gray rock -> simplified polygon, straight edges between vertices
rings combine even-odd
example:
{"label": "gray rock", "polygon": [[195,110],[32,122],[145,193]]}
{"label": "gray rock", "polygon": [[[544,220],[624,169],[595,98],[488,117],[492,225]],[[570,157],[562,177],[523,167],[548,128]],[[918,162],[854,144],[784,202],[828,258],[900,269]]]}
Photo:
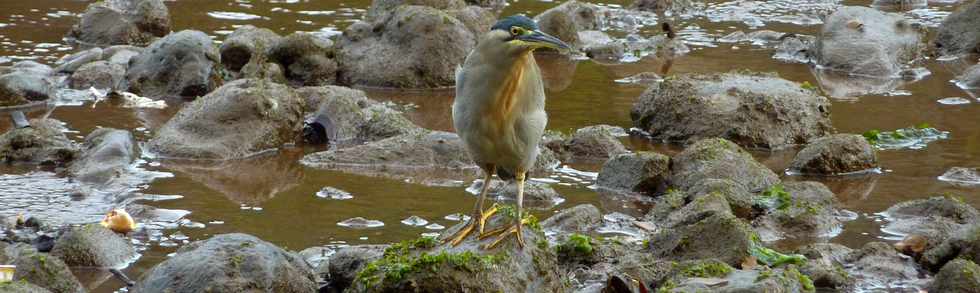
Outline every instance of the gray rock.
{"label": "gray rock", "polygon": [[15,64],[6,72],[0,70],[0,106],[16,106],[49,99],[53,95],[55,86],[54,82],[51,78],[52,69],[46,65],[40,64],[33,61],[23,61]]}
{"label": "gray rock", "polygon": [[783,238],[800,239],[824,238],[834,236],[835,231],[842,229],[842,223],[838,220],[835,208],[837,203],[835,195],[825,186],[818,182],[804,181],[806,182],[783,182],[784,191],[789,194],[789,202],[784,203],[778,198],[766,199],[773,201],[773,206],[769,213],[756,219],[753,223],[763,240],[773,240]]}
{"label": "gray rock", "polygon": [[800,268],[800,271],[811,278],[815,287],[825,289],[841,291],[850,291],[854,283],[854,279],[846,271],[843,266],[843,259],[853,251],[849,248],[840,244],[830,243],[813,243],[797,249],[796,253],[803,255],[808,259],[807,263]]}
{"label": "gray rock", "polygon": [[79,158],[73,162],[68,171],[73,177],[83,182],[99,184],[104,184],[116,176],[135,161],[139,156],[135,139],[129,131],[106,128],[100,128],[89,134],[84,141],[85,149]]}
{"label": "gray rock", "polygon": [[651,152],[638,152],[618,155],[608,160],[603,166],[599,173],[597,180],[597,185],[604,188],[654,195],[662,193],[666,190],[670,173],[670,158],[662,154]]}
{"label": "gray rock", "polygon": [[698,185],[703,181],[710,179],[725,179],[730,180],[750,192],[757,192],[765,189],[780,182],[778,176],[765,166],[758,162],[747,152],[730,141],[719,138],[700,140],[689,146],[682,152],[674,157],[672,162],[670,181],[672,185],[682,190],[688,190]]}
{"label": "gray rock", "polygon": [[70,228],[60,237],[56,241],[51,254],[61,259],[67,264],[71,266],[114,268],[124,267],[134,260],[137,255],[135,250],[127,239],[121,237],[110,230],[97,224],[89,224],[82,226]]}
{"label": "gray rock", "polygon": [[[457,181],[475,175],[477,168],[473,163],[458,136],[454,133],[421,129],[413,132],[376,141],[367,144],[309,154],[303,157],[300,162],[309,167],[324,169],[339,170],[372,176],[408,179],[425,184],[440,185],[450,184],[446,180]],[[551,151],[546,148],[539,148],[541,152],[535,165],[530,172],[533,174],[550,172],[558,163]]]}
{"label": "gray rock", "polygon": [[[361,272],[362,277],[355,280],[350,292],[489,292],[493,291],[510,292],[562,292],[567,290],[560,274],[555,250],[539,243],[547,243],[542,232],[524,226],[523,237],[526,244],[523,248],[518,248],[514,237],[503,240],[497,247],[488,250],[483,247],[493,241],[493,237],[480,240],[473,236],[469,237],[457,246],[427,242],[423,242],[418,245],[407,245],[402,249],[394,250],[381,261],[374,263],[375,269]],[[406,269],[399,275],[385,273],[388,269],[397,268],[405,261],[418,262],[419,266]],[[499,227],[513,220],[499,213],[488,221],[488,227]],[[442,237],[448,237],[463,227],[465,223],[460,223],[445,232]],[[427,258],[432,261],[420,261]]]}
{"label": "gray rock", "polygon": [[145,49],[142,47],[138,47],[130,45],[116,45],[104,49],[103,54],[103,60],[106,60],[113,64],[121,65],[128,69],[130,60],[139,55]]}
{"label": "gray rock", "polygon": [[967,224],[975,222],[980,217],[980,213],[974,208],[960,199],[947,196],[934,196],[929,198],[913,200],[899,203],[888,209],[883,213],[893,218],[927,217],[931,216],[947,218],[952,220],[960,224]]}
{"label": "gray rock", "polygon": [[[670,208],[656,208],[646,215],[646,219],[663,227],[669,228],[682,227],[687,224],[698,221],[714,214],[730,214],[732,210],[730,205],[724,197],[717,193],[711,193],[697,198],[686,204],[677,204],[668,202]],[[665,195],[665,197],[676,196],[677,191],[670,195]]]}
{"label": "gray rock", "polygon": [[79,152],[79,147],[65,136],[60,121],[50,119],[36,120],[31,120],[32,127],[26,128],[12,129],[0,136],[0,159],[8,163],[19,162],[60,165],[64,165],[76,158]]}
{"label": "gray rock", "polygon": [[562,161],[604,161],[616,156],[629,152],[619,139],[613,132],[619,132],[626,133],[622,129],[607,125],[596,125],[579,129],[569,138],[563,141],[561,144],[560,150],[556,151],[562,157]]}
{"label": "gray rock", "polygon": [[888,280],[902,280],[908,282],[912,282],[919,279],[921,275],[913,259],[901,254],[890,245],[883,242],[869,242],[860,249],[854,251],[845,258],[845,263],[848,267],[852,275],[860,282],[885,282]]}
{"label": "gray rock", "polygon": [[389,245],[356,245],[338,249],[336,253],[330,257],[327,267],[330,278],[330,287],[338,292],[342,292],[352,285],[358,273],[368,264],[377,260],[381,259]]}
{"label": "gray rock", "polygon": [[[490,27],[494,17],[492,13],[482,8],[475,7],[446,11],[426,6],[402,5],[393,9],[390,16],[371,20],[373,18],[350,25],[338,39],[336,57],[339,67],[339,82],[346,85],[405,88],[430,88],[452,86],[455,82],[455,69],[475,46],[479,37]],[[471,27],[466,23],[480,23]]]}
{"label": "gray rock", "polygon": [[980,65],[974,65],[966,70],[963,74],[957,77],[958,84],[962,87],[969,89],[980,89]]}
{"label": "gray rock", "polygon": [[678,261],[688,260],[717,259],[729,265],[739,265],[745,257],[749,256],[749,249],[753,244],[752,240],[754,233],[751,227],[728,212],[709,212],[700,216],[691,218],[687,221],[677,223],[673,227],[664,229],[650,238],[648,249],[656,257]]}
{"label": "gray rock", "polygon": [[675,285],[672,289],[662,287],[656,292],[721,292],[725,293],[746,292],[809,292],[801,280],[801,272],[794,267],[787,268],[754,270],[733,270],[728,274],[718,276],[696,277],[705,273],[688,273],[696,276],[689,277],[682,274],[676,277]]}
{"label": "gray rock", "polygon": [[855,134],[835,134],[814,140],[796,155],[789,168],[790,172],[800,173],[810,175],[843,175],[860,172],[869,171],[878,167],[877,152],[863,136]]}
{"label": "gray rock", "polygon": [[134,289],[137,292],[241,292],[253,290],[263,292],[313,292],[317,290],[315,277],[308,264],[301,258],[276,246],[250,235],[236,233],[217,235],[207,240],[199,241],[181,247],[174,256],[157,265],[145,273]]}
{"label": "gray rock", "polygon": [[51,291],[24,281],[18,281],[12,282],[0,283],[0,291],[10,293],[50,293]]}
{"label": "gray rock", "polygon": [[250,25],[245,25],[240,27],[227,37],[220,47],[220,59],[225,68],[231,71],[236,72],[241,71],[243,67],[255,58],[259,56],[266,56],[268,51],[278,44],[281,38],[277,33],[265,28],[260,28]]}
{"label": "gray rock", "polygon": [[82,15],[80,21],[73,26],[67,37],[86,46],[102,46],[128,44],[140,44],[144,45],[150,43],[154,37],[162,37],[170,32],[171,26],[168,9],[162,0],[114,0],[112,1],[101,1],[90,4]]}
{"label": "gray rock", "polygon": [[12,278],[16,281],[24,281],[41,287],[51,292],[58,293],[79,293],[86,292],[85,288],[81,284],[72,273],[67,265],[55,256],[44,253],[38,253],[34,248],[24,244],[15,244],[5,248],[5,254],[13,261],[10,263],[17,267]]}
{"label": "gray rock", "polygon": [[669,11],[675,13],[682,13],[693,10],[695,8],[694,1],[688,0],[636,0],[631,4],[630,8],[642,11],[645,11],[661,13]]}
{"label": "gray rock", "polygon": [[103,89],[112,91],[121,88],[121,84],[125,77],[126,73],[126,66],[111,63],[107,61],[96,61],[82,66],[69,77],[69,88],[81,90],[92,88]]}
{"label": "gray rock", "polygon": [[728,202],[733,214],[742,219],[751,220],[762,214],[767,207],[763,206],[756,200],[754,195],[744,188],[745,187],[729,179],[709,179],[704,180],[690,188],[686,191],[695,199],[705,195],[716,194],[721,195]]}
{"label": "gray rock", "polygon": [[399,6],[408,5],[425,6],[440,10],[456,10],[464,8],[467,4],[466,1],[460,0],[376,0],[371,2],[371,6],[368,8],[365,19],[370,20],[379,20],[389,17]]}
{"label": "gray rock", "polygon": [[961,293],[976,292],[980,286],[980,266],[971,261],[962,259],[956,259],[946,264],[935,276],[933,283],[929,288],[929,292],[940,292]]}
{"label": "gray rock", "polygon": [[375,141],[399,135],[416,132],[421,129],[413,123],[400,112],[368,98],[363,91],[339,86],[324,86],[320,87],[306,87],[297,89],[297,95],[305,98],[307,109],[317,111],[311,116],[317,121],[324,125],[327,138],[330,143],[345,145]]}
{"label": "gray rock", "polygon": [[581,42],[579,38],[579,32],[585,30],[595,30],[600,28],[601,19],[601,15],[596,5],[590,3],[580,2],[572,0],[547,10],[534,17],[534,19],[538,24],[541,31],[560,39],[574,46],[582,46]]}
{"label": "gray rock", "polygon": [[773,58],[783,62],[796,63],[807,63],[811,62],[813,56],[811,51],[816,40],[816,37],[808,35],[788,34],[781,37],[773,54]]}
{"label": "gray rock", "polygon": [[980,32],[975,28],[980,27],[980,3],[974,1],[965,3],[958,10],[947,16],[939,27],[934,44],[940,53],[944,55],[957,55],[967,53],[980,53]]}
{"label": "gray rock", "polygon": [[817,64],[831,70],[862,76],[889,77],[899,75],[903,65],[918,58],[923,46],[919,30],[913,27],[912,23],[900,14],[888,13],[866,7],[845,6],[839,9],[827,18],[815,45],[814,53]]}
{"label": "gray rock", "polygon": [[57,66],[54,70],[60,73],[73,73],[84,65],[93,62],[101,60],[104,58],[104,53],[102,48],[96,47],[69,55],[64,56],[55,63]]}
{"label": "gray rock", "polygon": [[196,97],[203,96],[221,85],[221,80],[218,70],[219,55],[210,38],[201,31],[185,30],[180,32],[170,34],[165,37],[154,42],[141,53],[132,59],[126,76],[129,91],[144,96],[152,98],[179,97]]}
{"label": "gray rock", "polygon": [[711,137],[725,138],[747,148],[779,149],[808,142],[813,139],[827,135],[834,131],[829,118],[829,103],[827,99],[803,88],[799,84],[780,78],[774,74],[743,72],[731,72],[718,74],[685,74],[650,86],[634,105],[631,115],[634,126],[649,133],[656,140],[690,142]]}
{"label": "gray rock", "polygon": [[[524,187],[523,201],[525,206],[545,209],[550,208],[564,201],[564,199],[553,189],[548,184],[531,181],[526,181]],[[512,202],[516,200],[517,192],[518,187],[515,180],[492,180],[488,192],[488,198],[500,201],[508,201]],[[475,192],[478,197],[484,186],[484,180],[478,179],[467,189]]]}
{"label": "gray rock", "polygon": [[544,220],[540,223],[543,228],[564,234],[571,233],[577,233],[584,234],[590,231],[602,221],[602,215],[598,208],[590,204],[580,204],[571,208],[565,209]]}
{"label": "gray rock", "polygon": [[166,157],[221,160],[242,158],[292,142],[301,130],[303,102],[288,86],[261,80],[244,79],[230,82],[204,97],[187,104],[169,121],[165,124],[147,144],[148,149]]}
{"label": "gray rock", "polygon": [[964,226],[955,232],[947,239],[938,245],[925,251],[920,258],[920,263],[926,268],[935,272],[954,259],[959,258],[975,262],[980,261],[980,225],[975,222]]}
{"label": "gray rock", "polygon": [[282,66],[287,79],[296,84],[307,86],[314,86],[334,84],[336,80],[337,70],[337,63],[332,59],[334,54],[333,42],[326,38],[314,34],[302,32],[297,32],[282,38],[269,49],[270,61],[276,62]]}

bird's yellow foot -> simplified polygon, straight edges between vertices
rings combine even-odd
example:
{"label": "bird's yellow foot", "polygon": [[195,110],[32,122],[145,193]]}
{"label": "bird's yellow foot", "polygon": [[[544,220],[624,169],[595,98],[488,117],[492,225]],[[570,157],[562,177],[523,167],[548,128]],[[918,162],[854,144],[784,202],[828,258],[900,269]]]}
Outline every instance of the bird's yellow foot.
{"label": "bird's yellow foot", "polygon": [[485,235],[481,235],[481,239],[495,235],[499,235],[492,242],[484,246],[484,249],[492,249],[498,245],[512,234],[516,234],[517,242],[519,247],[522,248],[525,246],[523,235],[523,225],[529,222],[528,217],[516,222],[516,223],[506,227],[487,232]]}
{"label": "bird's yellow foot", "polygon": [[482,235],[484,231],[486,221],[499,210],[498,209],[497,205],[494,205],[486,211],[479,211],[476,215],[472,216],[468,224],[451,237],[450,245],[455,246],[459,244],[468,236],[472,233],[474,229],[479,231],[479,234]]}

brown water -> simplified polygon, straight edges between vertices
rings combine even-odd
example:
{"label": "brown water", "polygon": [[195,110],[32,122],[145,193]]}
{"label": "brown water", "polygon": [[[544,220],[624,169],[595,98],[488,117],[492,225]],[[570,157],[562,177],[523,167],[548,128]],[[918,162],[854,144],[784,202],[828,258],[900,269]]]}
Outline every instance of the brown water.
{"label": "brown water", "polygon": [[[216,165],[195,166],[162,161],[162,166],[144,168],[173,173],[174,177],[155,180],[139,190],[144,194],[181,195],[180,199],[148,203],[157,207],[192,211],[188,218],[207,227],[178,229],[192,240],[206,238],[210,235],[233,232],[248,233],[293,250],[329,244],[385,243],[415,237],[429,229],[403,225],[399,222],[413,214],[448,227],[456,222],[443,219],[446,215],[469,210],[474,198],[463,191],[465,187],[428,187],[399,181],[309,169],[295,163],[303,154],[317,150],[294,148],[252,159]],[[874,214],[902,201],[948,192],[957,194],[976,207],[980,207],[980,187],[958,187],[936,179],[952,166],[980,167],[980,102],[950,82],[962,67],[929,60],[923,64],[932,74],[920,81],[899,87],[909,95],[870,95],[833,100],[832,121],[840,132],[860,133],[870,129],[891,130],[925,122],[950,133],[949,139],[936,141],[919,150],[887,150],[878,152],[884,174],[839,180],[822,180],[835,191],[846,209],[859,213],[859,219],[845,223],[843,233],[829,240],[853,247],[885,237]],[[566,132],[593,124],[608,124],[630,128],[629,110],[644,86],[618,84],[614,80],[647,71],[658,71],[665,62],[651,57],[635,63],[604,65],[589,61],[574,61],[545,58],[539,61],[549,78],[548,107],[550,129]],[[210,1],[169,1],[175,30],[194,29],[209,33],[219,40],[238,25],[247,24],[270,28],[284,35],[296,31],[338,31],[361,16],[371,1]],[[780,63],[771,58],[772,49],[747,43],[727,44],[711,41],[736,30],[751,31],[762,29],[815,35],[820,27],[775,23],[752,29],[740,22],[711,22],[702,16],[676,21],[682,35],[695,41],[706,33],[708,42],[718,47],[691,45],[692,52],[673,61],[670,73],[729,71],[735,69],[778,72],[784,79],[819,84],[808,65]],[[0,1],[0,55],[14,59],[31,58],[49,64],[69,51],[61,39],[86,4],[69,0],[36,0],[32,1]],[[127,129],[147,128],[151,133],[175,112],[175,107],[165,110],[133,110],[101,104],[94,108],[86,106],[57,108],[52,117],[65,121],[78,139],[100,126]],[[450,129],[449,112],[453,91],[370,91],[370,95],[377,99],[419,105],[407,115],[422,126],[438,129]],[[602,197],[584,184],[559,176],[563,184],[552,185],[567,200],[554,209],[536,211],[540,217],[580,203],[593,203],[608,211],[631,211],[635,205]],[[14,188],[0,184],[0,201],[26,196],[51,198],[51,193],[64,194],[69,188]],[[134,278],[176,249],[151,244],[140,260],[126,271]],[[796,152],[789,150],[773,153],[756,153],[757,157],[780,174]],[[503,14],[524,13],[535,14],[558,3],[523,0],[509,5]],[[383,221],[385,227],[361,230],[338,227],[335,223],[357,216]],[[952,11],[956,5],[930,4],[930,9],[911,14],[931,25],[945,11]],[[350,192],[355,198],[348,200],[331,200],[314,197],[315,192],[328,185]],[[632,138],[634,148],[676,152],[678,147],[658,145]],[[261,18],[246,20],[216,18],[214,12],[244,12]],[[110,292],[122,286],[112,279],[92,282],[96,292]],[[947,97],[966,97],[975,102],[967,105],[941,105],[935,100]],[[47,199],[0,211],[7,215],[52,201]],[[31,170],[23,167],[3,167],[0,172],[20,175]],[[135,130],[138,140],[145,141],[151,134]],[[656,26],[642,28],[644,36],[657,32]],[[575,166],[578,170],[597,171],[597,166]],[[846,5],[868,5],[868,1],[846,1]],[[626,6],[626,1],[597,1]],[[86,210],[95,217],[100,209]],[[10,63],[0,56],[0,66]],[[715,8],[724,1],[710,1]],[[71,205],[54,200],[56,206]],[[164,230],[166,236],[177,230]]]}

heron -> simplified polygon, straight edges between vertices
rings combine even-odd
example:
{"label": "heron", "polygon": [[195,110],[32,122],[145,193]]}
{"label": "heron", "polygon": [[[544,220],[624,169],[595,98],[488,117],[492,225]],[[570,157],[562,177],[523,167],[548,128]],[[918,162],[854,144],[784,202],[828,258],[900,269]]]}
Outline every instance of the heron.
{"label": "heron", "polygon": [[[450,238],[451,245],[457,245],[476,230],[480,235],[499,234],[496,239],[484,248],[491,248],[512,234],[516,235],[518,245],[523,248],[522,226],[526,223],[523,214],[523,203],[524,184],[528,170],[533,166],[539,151],[538,146],[547,124],[544,84],[532,51],[543,48],[550,48],[566,54],[570,51],[570,46],[562,41],[541,31],[533,20],[523,15],[515,15],[500,19],[479,41],[456,72],[456,96],[452,108],[453,124],[471,158],[482,170],[485,176],[484,183],[468,224]],[[502,178],[513,177],[517,182],[516,217],[512,225],[485,234],[486,220],[497,211],[496,205],[485,211],[483,207],[493,174],[500,174]]]}

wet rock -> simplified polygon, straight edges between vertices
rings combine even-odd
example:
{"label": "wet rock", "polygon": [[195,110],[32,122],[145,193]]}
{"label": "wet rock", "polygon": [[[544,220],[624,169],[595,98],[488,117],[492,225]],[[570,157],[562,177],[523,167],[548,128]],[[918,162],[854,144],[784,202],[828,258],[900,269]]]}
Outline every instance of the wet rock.
{"label": "wet rock", "polygon": [[980,4],[975,1],[971,3],[965,3],[962,7],[945,18],[939,27],[934,44],[940,53],[944,55],[957,55],[967,53],[980,53],[980,32],[975,28],[980,27]]}
{"label": "wet rock", "polygon": [[701,140],[689,146],[682,152],[674,157],[672,162],[670,181],[673,185],[682,190],[688,190],[709,179],[727,179],[740,185],[746,190],[753,192],[761,191],[780,182],[778,176],[769,169],[757,161],[747,152],[730,141],[719,138]]}
{"label": "wet rock", "polygon": [[106,128],[100,128],[89,134],[84,141],[85,149],[79,158],[73,162],[68,171],[75,178],[87,183],[103,184],[115,177],[133,163],[139,155],[133,135],[129,131]]}
{"label": "wet rock", "polygon": [[39,253],[35,250],[27,245],[21,244],[9,245],[4,249],[5,253],[16,267],[13,277],[15,281],[25,281],[43,288],[55,293],[77,293],[86,292],[85,288],[81,284],[72,273],[67,265],[55,256],[45,253]]}
{"label": "wet rock", "polygon": [[80,150],[76,144],[67,138],[63,132],[64,128],[59,121],[51,119],[36,120],[31,120],[32,127],[26,128],[12,129],[0,136],[0,159],[6,162],[21,162],[41,164],[64,165],[76,158]]}
{"label": "wet rock", "polygon": [[115,45],[103,49],[102,60],[106,60],[112,63],[126,66],[128,67],[129,60],[144,51],[145,47],[136,46],[132,45]]}
{"label": "wet rock", "polygon": [[580,50],[586,54],[586,56],[594,60],[600,61],[615,62],[621,60],[626,53],[627,45],[622,42],[614,40],[607,34],[601,31],[595,30],[578,31],[578,39],[580,43]]}
{"label": "wet rock", "polygon": [[901,280],[906,283],[914,283],[920,280],[921,273],[915,263],[911,258],[901,254],[894,249],[891,245],[881,242],[871,242],[866,244],[860,249],[854,251],[844,259],[852,276],[854,276],[857,282],[857,288],[865,287],[886,280]]}
{"label": "wet rock", "polygon": [[918,58],[922,45],[920,33],[910,21],[899,14],[887,13],[870,8],[847,6],[839,9],[827,18],[819,36],[813,52],[818,65],[831,70],[849,73],[853,75],[883,77],[898,76],[903,65]]}
{"label": "wet rock", "polygon": [[806,182],[784,182],[781,191],[787,193],[787,198],[777,194],[769,194],[767,200],[772,201],[769,213],[753,221],[753,225],[757,227],[761,238],[768,241],[784,238],[827,238],[835,236],[842,228],[842,223],[836,218],[836,196],[822,183],[805,181]]}
{"label": "wet rock", "polygon": [[974,222],[961,228],[953,233],[950,237],[938,245],[925,251],[921,257],[920,262],[923,266],[932,271],[937,271],[950,261],[957,258],[961,258],[975,262],[980,261],[980,226]]}
{"label": "wet rock", "polygon": [[797,249],[797,253],[803,255],[807,258],[807,263],[800,268],[801,273],[808,276],[812,279],[813,283],[816,288],[827,289],[841,291],[850,291],[854,282],[853,278],[844,269],[842,262],[846,256],[853,251],[849,248],[840,244],[830,243],[813,243]]}
{"label": "wet rock", "polygon": [[949,182],[955,185],[965,185],[967,186],[980,184],[980,168],[952,167],[951,168],[938,177],[936,178],[941,181]]}
{"label": "wet rock", "polygon": [[790,172],[812,175],[843,175],[860,172],[869,171],[878,167],[877,152],[863,136],[855,134],[835,134],[814,140],[796,155],[789,168]]}
{"label": "wet rock", "polygon": [[595,30],[600,28],[601,16],[597,6],[593,4],[584,2],[580,2],[572,0],[547,10],[534,17],[534,19],[538,24],[541,31],[560,39],[574,46],[582,46],[578,33],[585,30]]}
{"label": "wet rock", "polygon": [[957,83],[959,86],[965,89],[980,89],[980,65],[974,65],[966,70],[961,76],[957,77],[958,82]]}
{"label": "wet rock", "polygon": [[127,72],[126,78],[130,92],[155,99],[169,97],[196,97],[203,96],[221,85],[221,79],[217,68],[220,57],[210,38],[200,31],[186,30],[170,34],[165,37],[154,42],[141,53],[130,61],[131,66]]}
{"label": "wet rock", "polygon": [[[526,181],[524,187],[524,202],[525,206],[545,208],[550,208],[564,201],[564,199],[553,189],[548,184],[531,181]],[[515,180],[492,180],[488,192],[487,197],[501,201],[508,201],[512,202],[516,200],[518,186]],[[477,195],[477,197],[484,187],[484,180],[475,180],[467,190]]]}
{"label": "wet rock", "polygon": [[597,185],[604,188],[654,195],[662,193],[666,190],[670,173],[669,169],[671,161],[670,157],[655,152],[638,152],[618,155],[608,160],[603,166],[597,178]]}
{"label": "wet rock", "polygon": [[670,202],[677,199],[670,199],[670,197],[675,197],[682,193],[676,191],[664,196],[670,201],[659,201],[659,203],[666,203],[667,207],[657,207],[650,211],[645,217],[647,221],[652,222],[664,227],[673,227],[682,226],[693,221],[697,221],[708,216],[718,213],[731,214],[731,207],[725,198],[717,193],[712,193],[698,197],[690,202],[685,204],[681,202]]}
{"label": "wet rock", "polygon": [[271,30],[264,28],[260,28],[250,25],[244,25],[237,29],[225,39],[219,49],[221,63],[229,70],[235,72],[241,71],[243,67],[254,59],[262,56],[266,56],[268,51],[280,42],[281,37]]}
{"label": "wet rock", "polygon": [[630,8],[642,11],[645,11],[661,13],[669,11],[673,13],[681,13],[692,10],[695,8],[693,1],[689,0],[636,0],[631,4]]}
{"label": "wet rock", "polygon": [[579,129],[569,138],[564,140],[556,152],[563,157],[562,161],[603,161],[621,154],[627,153],[628,151],[619,139],[615,133],[626,133],[621,128],[605,125],[596,125]]}
{"label": "wet rock", "polygon": [[96,61],[103,60],[104,56],[103,49],[96,47],[69,55],[64,56],[55,63],[58,66],[53,69],[57,72],[62,73],[73,73],[84,65]]}
{"label": "wet rock", "polygon": [[[481,240],[472,235],[455,247],[448,244],[437,244],[440,240],[435,239],[411,241],[395,245],[387,251],[382,259],[369,265],[359,273],[351,289],[352,292],[488,292],[492,291],[513,292],[560,292],[566,290],[560,274],[555,251],[540,243],[547,243],[540,231],[525,227],[523,236],[526,244],[523,248],[518,248],[515,238],[504,239],[497,247],[486,249],[482,247],[492,242],[494,237]],[[487,227],[501,227],[512,220],[499,214],[490,219]],[[409,268],[398,275],[384,273],[393,268],[401,267],[409,263]],[[446,231],[442,237],[448,237],[463,227],[463,222]]]}
{"label": "wet rock", "polygon": [[97,224],[90,224],[82,226],[70,228],[60,237],[56,241],[51,254],[61,259],[67,264],[71,266],[118,268],[128,265],[137,255],[130,242],[111,231]]}
{"label": "wet rock", "polygon": [[929,288],[929,292],[943,292],[958,293],[975,292],[980,286],[980,266],[971,261],[962,259],[957,259],[946,264],[936,275],[932,284]]}
{"label": "wet rock", "polygon": [[80,21],[72,27],[67,36],[71,40],[86,46],[102,46],[126,44],[147,44],[155,37],[162,37],[170,32],[171,26],[168,7],[161,0],[120,0],[116,1],[101,1],[90,4],[82,15]]}
{"label": "wet rock", "polygon": [[688,189],[687,193],[694,199],[707,195],[716,194],[721,195],[728,203],[733,214],[742,219],[751,220],[762,214],[767,208],[759,203],[755,198],[753,194],[746,190],[745,187],[729,179],[706,179]]}
{"label": "wet rock", "polygon": [[145,273],[134,289],[137,292],[239,292],[253,290],[273,292],[314,292],[317,288],[314,274],[304,260],[296,255],[250,235],[236,233],[218,235],[206,240],[194,242],[177,249],[176,255],[164,261]]}
{"label": "wet rock", "polygon": [[[362,145],[320,152],[306,155],[300,162],[308,167],[348,171],[365,175],[417,180],[424,184],[446,185],[446,179],[461,180],[466,178],[466,171],[476,172],[477,168],[472,162],[458,135],[446,132],[423,130],[392,137]],[[540,153],[531,174],[548,172],[557,166],[557,160],[548,148],[539,148]]]}
{"label": "wet rock", "polygon": [[107,61],[96,61],[82,66],[72,74],[68,81],[70,88],[82,90],[90,88],[113,90],[119,89],[126,74],[126,68],[121,65],[111,63]]}
{"label": "wet rock", "polygon": [[889,222],[881,228],[888,233],[900,235],[919,235],[927,240],[926,248],[929,249],[938,246],[964,226],[974,222],[980,217],[980,213],[971,206],[956,198],[943,196],[936,196],[931,198],[908,201],[896,204],[883,212]]}
{"label": "wet rock", "polygon": [[425,6],[440,10],[455,10],[464,8],[467,4],[467,2],[462,0],[376,0],[371,2],[371,6],[367,10],[365,18],[369,20],[380,20],[388,17],[397,10],[399,6],[408,5]]}
{"label": "wet rock", "polygon": [[590,204],[582,204],[561,211],[541,222],[541,226],[545,229],[562,233],[585,233],[591,230],[601,222],[602,216],[598,208]]}
{"label": "wet rock", "polygon": [[794,63],[809,63],[812,59],[812,54],[811,50],[816,41],[816,37],[807,35],[791,34],[787,34],[780,38],[775,50],[773,54],[773,58],[780,61]]}
{"label": "wet rock", "polygon": [[204,97],[187,104],[169,121],[165,124],[147,144],[148,149],[166,157],[220,160],[242,158],[292,142],[300,130],[303,101],[287,86],[262,80],[243,79],[230,82]]}
{"label": "wet rock", "polygon": [[328,143],[335,144],[353,144],[374,141],[399,135],[419,131],[419,127],[410,121],[400,112],[368,98],[363,91],[337,86],[324,86],[322,87],[306,87],[297,89],[297,95],[306,98],[307,109],[316,110],[311,119],[318,123],[324,129],[320,130]]}
{"label": "wet rock", "polygon": [[308,86],[330,85],[336,82],[337,68],[337,63],[332,59],[334,54],[332,41],[324,37],[310,33],[302,32],[297,32],[282,38],[269,49],[269,56],[270,60],[280,64],[285,71],[285,77],[293,83]]}
{"label": "wet rock", "polygon": [[780,78],[774,74],[743,72],[730,72],[718,74],[685,74],[650,86],[633,106],[631,116],[634,126],[649,133],[653,139],[670,141],[689,142],[711,137],[721,137],[748,148],[777,149],[808,142],[813,139],[827,135],[834,131],[829,118],[829,103],[827,99],[790,81]]}
{"label": "wet rock", "polygon": [[336,253],[330,257],[327,267],[327,271],[330,277],[330,287],[338,292],[342,292],[352,285],[358,273],[368,264],[377,260],[381,259],[389,245],[357,245],[338,249]]}
{"label": "wet rock", "polygon": [[[346,85],[405,88],[430,88],[450,86],[455,83],[455,68],[474,47],[479,37],[490,27],[494,17],[492,13],[482,8],[473,7],[462,10],[445,11],[426,6],[402,5],[393,9],[390,16],[373,20],[362,21],[350,25],[338,39],[336,46],[336,59],[339,64],[339,82]],[[467,24],[473,22],[482,24],[477,27],[470,28]]]}
{"label": "wet rock", "polygon": [[43,101],[48,99],[54,94],[54,82],[50,77],[52,69],[46,65],[41,64],[31,61],[23,61],[15,64],[5,72],[0,69],[0,106],[13,106],[26,104],[32,102]]}
{"label": "wet rock", "polygon": [[699,263],[689,264],[683,263],[675,270],[679,270],[671,287],[661,287],[657,292],[810,292],[814,289],[806,287],[813,285],[804,281],[800,272],[795,268],[787,268],[756,270],[735,270],[729,267],[725,270],[716,269],[712,270],[711,264]]}
{"label": "wet rock", "polygon": [[30,283],[19,281],[14,282],[0,283],[0,291],[10,293],[48,293],[52,292],[48,290]]}
{"label": "wet rock", "polygon": [[654,256],[677,261],[686,260],[717,259],[729,265],[739,265],[745,257],[749,256],[749,249],[752,244],[754,232],[751,227],[728,212],[708,212],[679,223],[672,227],[664,229],[650,238],[648,249]]}

